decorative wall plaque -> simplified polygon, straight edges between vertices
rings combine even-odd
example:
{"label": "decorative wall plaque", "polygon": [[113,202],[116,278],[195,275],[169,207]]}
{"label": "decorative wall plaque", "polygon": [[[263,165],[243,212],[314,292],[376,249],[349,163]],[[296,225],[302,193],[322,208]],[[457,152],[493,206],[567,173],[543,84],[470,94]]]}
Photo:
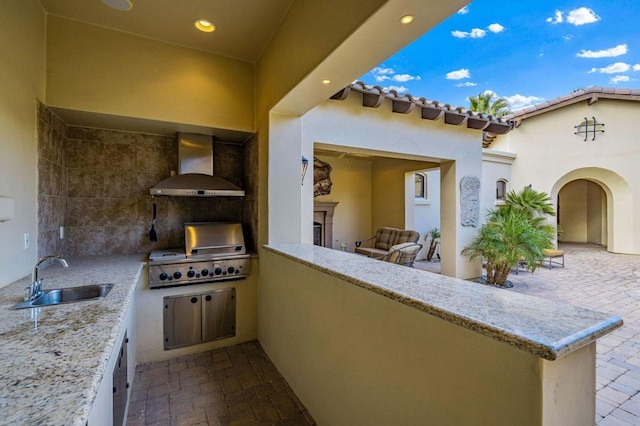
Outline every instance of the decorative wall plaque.
{"label": "decorative wall plaque", "polygon": [[314,165],[313,169],[314,179],[314,197],[321,195],[326,195],[331,193],[332,182],[331,181],[330,176],[332,169],[329,163],[324,162],[315,157],[314,158]]}
{"label": "decorative wall plaque", "polygon": [[479,221],[480,181],[479,177],[470,176],[466,176],[461,179],[460,185],[461,193],[461,226],[471,226],[476,227]]}

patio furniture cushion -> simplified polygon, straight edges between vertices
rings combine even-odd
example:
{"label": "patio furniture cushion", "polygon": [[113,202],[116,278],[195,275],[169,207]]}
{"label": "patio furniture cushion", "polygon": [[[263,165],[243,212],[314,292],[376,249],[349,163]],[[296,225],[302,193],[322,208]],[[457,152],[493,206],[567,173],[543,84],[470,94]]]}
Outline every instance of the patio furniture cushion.
{"label": "patio furniture cushion", "polygon": [[399,231],[397,228],[383,227],[377,230],[375,238],[375,248],[385,250],[389,250],[391,246],[395,245],[396,238]]}
{"label": "patio furniture cushion", "polygon": [[423,245],[411,242],[406,242],[404,243],[397,244],[391,247],[388,254],[382,259],[392,263],[413,267],[416,257]]}
{"label": "patio furniture cushion", "polygon": [[365,247],[356,247],[355,249],[355,253],[364,255],[369,257],[376,258],[382,257],[386,255],[390,251],[375,248]]}
{"label": "patio furniture cushion", "polygon": [[[543,262],[549,269],[552,265],[556,265],[564,267],[564,254],[565,254],[564,250],[552,249],[543,249],[543,254],[545,258]],[[558,261],[553,259],[561,259]]]}
{"label": "patio furniture cushion", "polygon": [[398,230],[396,237],[394,241],[394,245],[405,243],[416,243],[419,239],[420,235],[418,232],[411,230]]}

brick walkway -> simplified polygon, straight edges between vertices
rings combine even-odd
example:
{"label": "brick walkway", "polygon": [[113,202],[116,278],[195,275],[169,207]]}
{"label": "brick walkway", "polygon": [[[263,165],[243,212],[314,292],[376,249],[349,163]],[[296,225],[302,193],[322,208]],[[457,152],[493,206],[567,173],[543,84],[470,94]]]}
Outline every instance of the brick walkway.
{"label": "brick walkway", "polygon": [[[565,267],[539,268],[533,273],[525,272],[510,275],[509,279],[515,286],[510,290],[545,298],[566,302],[598,311],[617,315],[623,318],[626,326],[597,341],[596,423],[600,426],[621,425],[619,426],[640,425],[640,256],[608,253],[602,246],[586,244],[562,244],[559,248],[565,250]],[[439,264],[435,262],[416,262],[417,268],[439,272]]]}
{"label": "brick walkway", "polygon": [[315,424],[308,412],[273,365],[257,342],[251,342],[221,349],[159,362],[144,364],[137,367],[127,421],[127,426],[222,425],[311,425]]}

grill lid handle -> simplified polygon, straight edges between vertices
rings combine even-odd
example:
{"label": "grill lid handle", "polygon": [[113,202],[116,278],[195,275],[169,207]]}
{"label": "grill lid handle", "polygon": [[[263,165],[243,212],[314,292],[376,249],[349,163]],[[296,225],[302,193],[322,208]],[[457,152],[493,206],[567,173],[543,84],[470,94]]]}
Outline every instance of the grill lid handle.
{"label": "grill lid handle", "polygon": [[191,250],[191,255],[196,254],[201,250],[207,250],[226,249],[231,248],[235,250],[236,251],[241,251],[242,249],[242,245],[217,245],[215,246],[207,246],[193,247]]}

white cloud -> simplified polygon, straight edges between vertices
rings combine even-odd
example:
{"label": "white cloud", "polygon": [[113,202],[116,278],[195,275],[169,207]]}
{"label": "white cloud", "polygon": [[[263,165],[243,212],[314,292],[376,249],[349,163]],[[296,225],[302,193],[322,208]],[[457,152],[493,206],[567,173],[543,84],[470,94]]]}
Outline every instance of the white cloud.
{"label": "white cloud", "polygon": [[458,14],[465,15],[469,13],[469,6],[467,5],[457,11]]}
{"label": "white cloud", "polygon": [[562,37],[565,41],[568,41],[574,38],[575,36],[571,34],[567,34]]}
{"label": "white cloud", "polygon": [[589,50],[582,50],[576,54],[577,57],[586,58],[592,58],[615,57],[620,56],[625,54],[628,52],[628,48],[626,44],[622,44],[611,48],[595,51]]}
{"label": "white cloud", "polygon": [[585,7],[580,7],[569,12],[566,19],[568,23],[578,26],[586,24],[595,23],[601,19],[592,9]]}
{"label": "white cloud", "polygon": [[370,72],[373,72],[375,74],[385,75],[390,74],[394,74],[395,72],[393,68],[383,67],[376,67]]}
{"label": "white cloud", "polygon": [[627,72],[631,69],[631,65],[623,62],[617,62],[602,68],[593,68],[588,72],[590,73],[599,72],[597,73],[611,74]]}
{"label": "white cloud", "polygon": [[556,10],[553,17],[550,17],[546,19],[546,22],[553,24],[558,24],[563,22],[564,21],[563,14],[560,10]]}
{"label": "white cloud", "polygon": [[452,71],[446,74],[446,79],[453,80],[458,80],[462,79],[469,78],[471,77],[470,73],[468,69],[463,68],[463,69]]}
{"label": "white cloud", "polygon": [[[395,68],[380,66],[381,67],[376,67],[370,71],[377,83],[388,81],[393,81],[403,83],[409,81],[415,80],[419,80],[422,78],[420,76],[416,76],[409,74],[396,74]],[[408,90],[408,89],[402,86],[390,86],[390,89],[394,89],[400,92]]]}
{"label": "white cloud", "polygon": [[631,80],[632,79],[628,76],[624,75],[619,75],[612,77],[610,81],[612,84],[616,84],[622,82],[627,82]]}
{"label": "white cloud", "polygon": [[486,31],[482,29],[476,28],[475,28],[470,31],[472,32],[467,32],[456,30],[452,31],[451,33],[453,37],[460,38],[468,38],[466,37],[475,38],[482,38],[486,35]]}
{"label": "white cloud", "polygon": [[419,76],[415,76],[408,74],[397,74],[390,78],[394,81],[399,82],[405,82],[415,80],[419,80],[422,78]]}
{"label": "white cloud", "polygon": [[387,91],[394,90],[399,93],[403,93],[408,91],[408,88],[404,86],[400,86],[390,85],[392,86],[384,87],[383,86],[383,90]]}
{"label": "white cloud", "polygon": [[458,87],[473,87],[477,86],[477,83],[471,82],[462,82],[464,83],[459,83],[454,86]]}
{"label": "white cloud", "polygon": [[511,111],[515,111],[531,106],[544,100],[544,98],[535,96],[528,96],[516,94],[512,96],[506,96],[505,98],[509,104]]}
{"label": "white cloud", "polygon": [[634,64],[633,67],[633,71],[640,71],[640,64]]}
{"label": "white cloud", "polygon": [[492,23],[494,24],[491,24],[487,27],[489,31],[490,31],[493,33],[499,33],[503,31],[504,31],[505,27],[500,24],[496,23]]}

